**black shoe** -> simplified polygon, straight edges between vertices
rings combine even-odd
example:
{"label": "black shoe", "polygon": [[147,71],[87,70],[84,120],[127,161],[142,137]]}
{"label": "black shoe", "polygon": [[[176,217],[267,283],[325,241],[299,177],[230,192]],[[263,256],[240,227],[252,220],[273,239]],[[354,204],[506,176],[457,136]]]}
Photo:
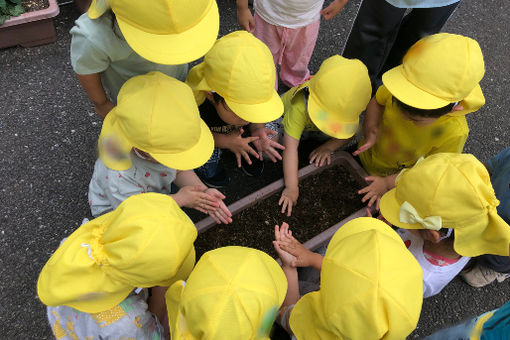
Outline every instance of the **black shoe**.
{"label": "black shoe", "polygon": [[241,168],[244,173],[249,176],[260,176],[262,173],[264,169],[264,162],[258,159],[253,159],[252,157],[252,163],[251,165],[247,163],[247,162],[243,157],[241,160]]}
{"label": "black shoe", "polygon": [[199,177],[205,185],[209,187],[210,188],[221,188],[225,186],[230,182],[230,178],[227,173],[223,168],[224,167],[220,167],[218,173],[213,176],[208,178],[200,176]]}

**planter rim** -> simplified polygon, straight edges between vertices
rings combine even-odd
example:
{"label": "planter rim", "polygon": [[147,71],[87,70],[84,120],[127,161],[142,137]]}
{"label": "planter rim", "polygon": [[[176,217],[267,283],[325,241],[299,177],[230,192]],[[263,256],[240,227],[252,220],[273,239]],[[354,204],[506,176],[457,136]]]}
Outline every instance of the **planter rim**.
{"label": "planter rim", "polygon": [[[346,164],[346,170],[351,173],[360,184],[367,184],[364,179],[367,175],[366,171],[358,164],[350,154],[344,151],[338,151],[333,154],[331,160],[331,164],[329,165],[317,168],[313,163],[298,170],[298,178],[301,180],[309,176],[319,173],[328,168],[341,164]],[[283,179],[279,179],[258,190],[253,193],[242,198],[227,206],[234,216],[239,212],[249,207],[258,201],[264,199],[269,196],[282,189],[284,185]],[[304,243],[305,247],[309,249],[314,250],[325,244],[342,225],[355,218],[359,217],[366,216],[366,209],[362,208],[348,216],[344,219],[325,230]],[[206,217],[195,224],[199,235],[218,224],[211,217]]]}
{"label": "planter rim", "polygon": [[0,29],[8,27],[26,23],[44,19],[53,18],[59,14],[59,8],[57,0],[48,0],[49,6],[44,9],[24,13],[16,17],[12,17],[4,22],[4,24],[0,26]]}

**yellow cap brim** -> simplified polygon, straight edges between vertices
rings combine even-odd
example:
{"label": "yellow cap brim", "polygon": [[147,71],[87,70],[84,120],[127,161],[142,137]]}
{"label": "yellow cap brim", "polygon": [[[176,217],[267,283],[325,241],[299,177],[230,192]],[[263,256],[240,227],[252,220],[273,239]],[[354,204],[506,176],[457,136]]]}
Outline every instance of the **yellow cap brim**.
{"label": "yellow cap brim", "polygon": [[408,229],[424,229],[422,225],[418,223],[411,224],[400,222],[399,212],[401,206],[403,202],[399,202],[396,196],[396,189],[394,188],[383,195],[380,201],[380,211],[384,218],[393,225],[401,228]]}
{"label": "yellow cap brim", "polygon": [[[104,120],[98,142],[98,146],[99,156],[102,161],[108,168],[119,171],[127,170],[132,166],[129,154],[133,146],[133,145],[127,138],[118,124],[117,116],[115,113],[116,107],[114,107]],[[104,144],[108,138],[112,139],[118,144],[119,150],[125,157],[121,159],[112,157],[105,149]]]}
{"label": "yellow cap brim", "polygon": [[329,115],[323,110],[315,97],[311,91],[308,100],[308,110],[309,116],[312,121],[319,130],[331,137],[339,139],[346,139],[350,138],[357,132],[359,124],[359,120],[348,122],[332,118],[331,115]]}
{"label": "yellow cap brim", "polygon": [[108,215],[104,215],[83,225],[67,238],[55,252],[40,273],[37,285],[37,292],[40,299],[43,303],[49,306],[65,305],[87,313],[95,313],[107,310],[115,306],[125,299],[135,287],[130,286],[117,280],[110,278],[89,256],[87,245],[91,243],[92,228],[97,228],[97,224],[102,222]]}
{"label": "yellow cap brim", "polygon": [[104,13],[110,9],[111,8],[107,5],[105,0],[92,0],[92,1],[87,12],[90,19],[96,19],[103,15]]}
{"label": "yellow cap brim", "polygon": [[[189,170],[198,168],[207,162],[213,153],[214,147],[214,140],[210,130],[203,120],[200,120],[200,125],[201,129],[199,141],[191,148],[179,153],[167,154],[150,153],[151,156],[160,163],[170,168],[178,170]],[[149,152],[149,151],[141,149],[142,151]]]}
{"label": "yellow cap brim", "polygon": [[277,119],[283,115],[284,108],[283,103],[280,97],[276,91],[274,91],[269,101],[263,103],[251,104],[245,104],[234,102],[225,97],[225,101],[232,111],[238,116],[244,120],[251,123],[266,123]]}
{"label": "yellow cap brim", "polygon": [[443,107],[451,103],[451,102],[433,95],[423,90],[416,86],[407,79],[404,74],[404,69],[402,65],[399,65],[383,74],[382,79],[383,83],[392,95],[404,103],[410,106],[421,109],[435,109]]}
{"label": "yellow cap brim", "polygon": [[184,64],[200,58],[210,50],[217,38],[219,30],[219,13],[216,1],[212,1],[208,11],[200,22],[191,28],[183,32],[176,34],[152,34],[141,30],[131,25],[118,16],[117,19],[120,29],[129,45],[142,57],[153,62],[161,64]]}

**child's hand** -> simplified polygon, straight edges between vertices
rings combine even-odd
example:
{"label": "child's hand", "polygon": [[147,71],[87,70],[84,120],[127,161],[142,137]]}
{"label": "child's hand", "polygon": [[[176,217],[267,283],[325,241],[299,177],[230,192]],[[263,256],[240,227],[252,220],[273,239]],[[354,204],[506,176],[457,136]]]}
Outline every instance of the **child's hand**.
{"label": "child's hand", "polygon": [[249,154],[258,159],[259,155],[249,144],[259,139],[259,137],[249,137],[243,138],[242,135],[244,131],[242,128],[228,134],[229,137],[228,148],[230,150],[235,154],[237,161],[238,167],[241,167],[241,156],[246,160],[248,164],[252,164]]}
{"label": "child's hand", "polygon": [[384,193],[391,189],[391,187],[388,182],[387,177],[371,176],[365,178],[366,182],[367,181],[372,183],[358,191],[358,194],[365,194],[362,200],[363,203],[368,200],[368,207],[370,208],[375,201],[376,203],[376,209],[379,210],[379,205],[380,199]]}
{"label": "child's hand", "polygon": [[279,201],[278,205],[283,207],[282,208],[281,212],[284,213],[287,209],[287,216],[291,216],[293,206],[295,206],[296,205],[299,194],[299,189],[298,187],[294,188],[290,188],[286,187],[285,188],[282,193],[281,197]]}
{"label": "child's hand", "polygon": [[330,20],[340,12],[346,4],[348,0],[334,0],[331,4],[320,12],[323,16],[325,20]]}
{"label": "child's hand", "polygon": [[177,193],[172,196],[177,203],[181,207],[186,207],[195,209],[207,214],[211,210],[216,210],[220,206],[216,198],[206,193],[205,190],[208,188],[204,186],[183,186]]}
{"label": "child's hand", "polygon": [[216,189],[210,188],[204,192],[214,198],[219,205],[218,207],[207,212],[218,224],[221,223],[227,224],[232,222],[231,213],[223,201],[226,197],[220,192]]}
{"label": "child's hand", "polygon": [[[297,240],[292,236],[292,232],[289,228],[288,224],[284,222],[279,229],[279,237],[276,238],[276,242],[279,248],[283,251],[289,254],[294,258],[291,264],[294,267],[306,267],[313,265],[314,256],[317,255],[305,247]],[[275,226],[275,237],[276,233],[278,226]]]}
{"label": "child's hand", "polygon": [[273,136],[279,133],[271,129],[265,128],[259,128],[251,132],[252,137],[259,137],[259,139],[253,142],[254,145],[259,153],[259,159],[263,159],[262,158],[264,151],[268,157],[274,162],[278,160],[282,160],[282,157],[276,149],[285,150],[284,146],[271,139],[269,136]]}
{"label": "child's hand", "polygon": [[94,103],[94,107],[96,112],[100,117],[104,119],[109,112],[114,108],[114,104],[111,101],[107,100],[106,101],[100,104],[98,104]]}
{"label": "child's hand", "polygon": [[321,167],[326,163],[328,166],[331,162],[331,156],[333,152],[327,145],[328,144],[323,144],[311,152],[309,156],[310,161],[309,162],[310,164],[315,163],[316,168],[317,167]]}
{"label": "child's hand", "polygon": [[253,33],[255,25],[254,19],[248,7],[239,9],[238,7],[237,12],[237,17],[239,25],[245,30],[251,33]]}
{"label": "child's hand", "polygon": [[280,258],[282,262],[283,266],[296,267],[296,257],[285,251],[280,247],[280,242],[285,238],[288,233],[292,233],[288,229],[288,224],[283,221],[281,228],[277,225],[275,225],[275,241],[273,241],[273,245]]}
{"label": "child's hand", "polygon": [[377,128],[374,128],[364,131],[364,137],[365,143],[359,147],[356,151],[353,152],[353,155],[356,156],[372,147],[375,143],[377,138],[378,129]]}

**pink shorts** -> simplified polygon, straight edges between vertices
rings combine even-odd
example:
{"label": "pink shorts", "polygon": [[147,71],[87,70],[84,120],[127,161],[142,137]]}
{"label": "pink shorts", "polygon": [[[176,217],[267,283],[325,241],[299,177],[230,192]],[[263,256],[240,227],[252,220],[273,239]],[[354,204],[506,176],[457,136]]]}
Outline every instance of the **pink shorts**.
{"label": "pink shorts", "polygon": [[[280,78],[287,86],[292,87],[299,85],[309,77],[310,73],[308,69],[308,64],[312,55],[318,35],[320,20],[306,26],[299,28],[288,28],[280,26],[276,26],[268,23],[255,13],[254,17],[255,23],[254,35],[266,44],[272,53],[275,65],[280,65]],[[275,85],[276,90],[278,87],[278,79]]]}

